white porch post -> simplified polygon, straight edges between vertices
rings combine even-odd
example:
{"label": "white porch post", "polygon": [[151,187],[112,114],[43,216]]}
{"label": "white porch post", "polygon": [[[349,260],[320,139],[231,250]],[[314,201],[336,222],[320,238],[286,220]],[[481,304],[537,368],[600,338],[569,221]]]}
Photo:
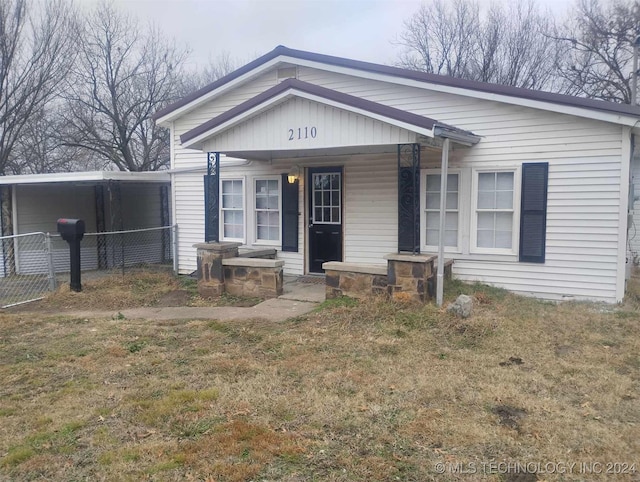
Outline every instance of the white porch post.
{"label": "white porch post", "polygon": [[447,191],[448,163],[449,148],[450,142],[449,138],[445,138],[443,144],[442,150],[441,173],[439,227],[439,231],[437,267],[437,287],[436,298],[437,306],[442,306],[443,302],[444,274],[445,261],[444,256],[445,230],[445,219]]}

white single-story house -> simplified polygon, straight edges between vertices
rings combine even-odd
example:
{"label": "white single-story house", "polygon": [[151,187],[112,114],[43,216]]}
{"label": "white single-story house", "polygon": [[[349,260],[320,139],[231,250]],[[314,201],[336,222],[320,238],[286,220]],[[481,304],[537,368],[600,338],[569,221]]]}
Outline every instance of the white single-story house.
{"label": "white single-story house", "polygon": [[[166,172],[140,172],[97,171],[0,176],[1,229],[3,237],[38,232],[57,235],[57,220],[62,217],[84,219],[87,233],[94,233],[158,227],[170,224],[170,175]],[[0,276],[6,276],[10,272],[20,274],[44,273],[47,269],[40,241],[33,237],[6,239],[2,244],[2,259],[0,263]],[[81,243],[82,270],[89,270],[110,267],[116,257],[120,255],[107,240],[99,244],[97,236],[86,236]],[[154,262],[156,257],[160,257],[159,233],[141,234],[138,240],[140,244],[139,259]],[[69,249],[67,243],[54,236],[52,244],[53,261],[56,271],[69,271]]]}
{"label": "white single-story house", "polygon": [[179,273],[196,270],[196,244],[205,241],[236,241],[249,248],[272,247],[284,262],[285,273],[301,275],[321,272],[324,261],[383,265],[389,253],[437,253],[440,240],[440,196],[443,167],[447,173],[443,242],[446,258],[454,258],[453,273],[458,279],[484,282],[526,295],[555,300],[582,299],[619,302],[624,296],[633,137],[640,132],[640,108],[575,97],[447,77],[280,47],[158,112],[154,119],[171,130],[172,220],[179,225]]}

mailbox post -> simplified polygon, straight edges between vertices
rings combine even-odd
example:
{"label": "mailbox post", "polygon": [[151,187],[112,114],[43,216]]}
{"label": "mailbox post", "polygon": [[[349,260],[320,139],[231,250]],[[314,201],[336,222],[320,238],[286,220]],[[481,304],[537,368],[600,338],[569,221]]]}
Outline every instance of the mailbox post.
{"label": "mailbox post", "polygon": [[57,220],[57,229],[63,240],[68,241],[70,248],[70,288],[72,291],[79,292],[82,290],[81,283],[81,268],[80,243],[83,238],[85,231],[85,224],[83,220],[75,219],[62,218]]}

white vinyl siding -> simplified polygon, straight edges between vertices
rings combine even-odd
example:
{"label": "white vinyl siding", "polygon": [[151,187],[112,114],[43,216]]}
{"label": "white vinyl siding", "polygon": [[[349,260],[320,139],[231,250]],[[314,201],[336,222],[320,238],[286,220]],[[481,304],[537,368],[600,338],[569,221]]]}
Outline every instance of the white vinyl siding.
{"label": "white vinyl siding", "polygon": [[[622,221],[620,214],[621,192],[622,169],[627,167],[628,159],[622,158],[623,130],[619,125],[567,115],[473,98],[473,93],[467,96],[449,94],[349,76],[300,66],[298,75],[301,80],[423,115],[473,132],[483,137],[478,145],[470,149],[453,149],[449,162],[452,168],[472,167],[511,168],[523,162],[549,162],[549,181],[545,264],[517,263],[517,256],[462,253],[455,256],[454,274],[463,280],[487,282],[522,294],[551,299],[591,299],[612,302],[617,300],[619,289],[617,280],[619,227]],[[440,163],[440,152],[423,153],[423,167],[438,168]],[[471,237],[471,231],[461,235]]]}
{"label": "white vinyl siding", "polygon": [[[193,245],[204,241],[204,184],[203,177],[206,173],[207,153],[198,150],[182,148],[180,141],[180,135],[275,85],[277,81],[275,70],[260,76],[249,83],[241,86],[226,94],[207,103],[175,121],[171,129],[171,168],[178,170],[173,175],[172,183],[175,208],[174,213],[174,223],[178,224],[178,254],[179,274],[189,274],[196,270],[196,251]],[[267,166],[263,166],[262,172],[267,175],[274,174]],[[221,161],[221,169],[234,175],[225,165],[225,161]],[[244,171],[238,168],[237,175],[243,175]]]}
{"label": "white vinyl siding", "polygon": [[[628,170],[628,159],[623,159],[623,128],[619,125],[557,113],[474,98],[471,92],[467,97],[349,76],[300,66],[297,72],[301,80],[421,115],[474,132],[483,137],[478,145],[468,149],[455,147],[450,156],[450,168],[462,170],[461,182],[468,172],[468,190],[472,183],[471,169],[495,171],[518,169],[523,162],[549,162],[546,256],[544,264],[518,262],[516,242],[512,254],[471,253],[473,219],[470,205],[461,207],[460,241],[461,252],[455,254],[454,275],[464,280],[485,282],[521,293],[551,299],[589,299],[616,302],[620,292],[617,274],[620,237],[621,210],[626,202],[623,168]],[[295,162],[275,159],[271,164],[255,162],[248,166],[231,168],[224,172],[229,175],[271,175],[286,172],[293,165],[344,165],[344,261],[383,264],[383,256],[397,250],[397,160],[395,154],[384,156],[347,156],[338,154],[335,158],[328,156],[316,159],[297,158]],[[175,173],[176,217],[180,232],[180,272],[195,271],[195,243],[204,241],[202,176],[206,165],[206,153],[181,148],[177,136],[276,84],[275,72],[269,72],[175,121],[172,167],[179,169],[200,167],[202,172]],[[305,224],[300,222],[299,253],[278,253],[278,257],[285,260],[285,272],[304,273]],[[422,169],[439,169],[440,151],[422,150]],[[300,178],[300,212],[306,214],[304,179]],[[515,191],[519,191],[519,175],[515,175]],[[515,222],[513,229],[518,236],[519,225]],[[519,211],[517,199],[514,208]]]}
{"label": "white vinyl siding", "polygon": [[196,270],[196,251],[193,245],[204,241],[204,181],[203,177],[206,172],[206,154],[202,161],[205,167],[201,172],[186,172],[174,174],[173,189],[175,198],[174,223],[178,223],[178,261],[180,274],[189,274]]}
{"label": "white vinyl siding", "polygon": [[[397,250],[397,161],[394,154],[353,156],[339,162],[333,159],[293,160],[274,161],[271,165],[266,162],[254,162],[247,166],[231,167],[222,166],[222,175],[226,178],[246,177],[246,185],[252,186],[255,179],[266,177],[274,172],[287,173],[295,163],[301,168],[299,202],[300,220],[298,230],[299,252],[277,252],[278,259],[285,260],[285,274],[302,274],[306,271],[304,255],[307,232],[308,210],[305,187],[307,167],[344,166],[343,181],[344,195],[344,261],[381,265],[385,263],[383,256]],[[178,193],[182,182],[186,185],[198,186],[198,191],[183,194],[190,200],[200,197],[201,201],[190,209],[188,203],[183,209],[179,201],[176,208],[177,217],[194,221],[179,223],[180,273],[190,273],[196,269],[195,250],[192,245],[204,239],[204,215],[202,174],[176,174]],[[252,228],[250,234],[247,230],[247,247],[258,247],[262,245],[250,241],[255,239]],[[247,198],[246,205],[253,206],[254,200]],[[378,195],[372,200],[370,194],[374,190]],[[253,221],[247,218],[247,227],[252,226]],[[186,244],[195,238],[191,245]],[[183,239],[188,235],[189,241]],[[185,236],[186,229],[191,227]]]}
{"label": "white vinyl siding", "polygon": [[416,139],[416,134],[396,126],[339,108],[300,98],[293,98],[270,108],[265,112],[241,122],[236,126],[213,137],[205,142],[205,150],[218,149],[222,151],[251,150],[271,150],[317,148],[323,148],[339,146],[364,146],[386,144],[413,143]]}

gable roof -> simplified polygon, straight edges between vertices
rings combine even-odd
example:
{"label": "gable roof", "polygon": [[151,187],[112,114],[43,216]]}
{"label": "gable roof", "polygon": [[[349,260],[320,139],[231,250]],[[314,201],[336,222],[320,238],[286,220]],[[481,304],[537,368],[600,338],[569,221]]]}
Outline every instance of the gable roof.
{"label": "gable roof", "polygon": [[319,86],[291,78],[285,80],[265,91],[181,135],[180,139],[183,146],[189,147],[198,141],[215,134],[219,131],[234,124],[243,119],[245,114],[255,114],[290,96],[302,96],[318,102],[330,102],[337,107],[365,115],[432,137],[434,136],[434,128],[438,128],[438,134],[444,137],[448,136],[474,144],[479,141],[479,137],[469,132],[438,122],[433,119]]}
{"label": "gable roof", "polygon": [[450,87],[485,93],[586,109],[608,113],[636,117],[640,117],[640,107],[572,96],[505,85],[475,81],[434,74],[350,59],[288,48],[284,46],[278,46],[270,52],[212,83],[188,95],[176,102],[160,110],[153,115],[153,119],[157,121],[169,116],[176,111],[197,103],[197,101],[223,86],[237,80],[254,70],[281,57],[303,61],[315,62],[340,67],[430,84]]}

